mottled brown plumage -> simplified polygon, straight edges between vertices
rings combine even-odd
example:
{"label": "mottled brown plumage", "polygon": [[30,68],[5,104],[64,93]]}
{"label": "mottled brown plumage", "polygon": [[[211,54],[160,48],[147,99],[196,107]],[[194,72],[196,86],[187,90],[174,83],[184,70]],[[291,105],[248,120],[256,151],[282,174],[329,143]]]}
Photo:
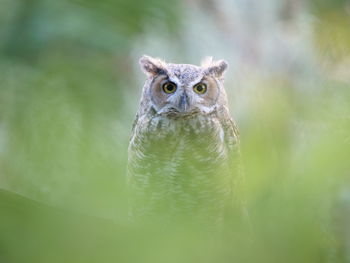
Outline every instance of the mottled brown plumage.
{"label": "mottled brown plumage", "polygon": [[140,105],[133,128],[129,149],[128,180],[131,197],[131,207],[130,212],[133,219],[138,220],[143,220],[147,218],[156,218],[166,221],[170,221],[182,218],[187,218],[194,222],[209,225],[217,225],[222,221],[226,207],[231,206],[232,198],[233,181],[238,173],[237,161],[239,157],[238,131],[229,113],[226,93],[223,86],[223,74],[227,67],[227,63],[223,61],[214,62],[209,60],[201,66],[182,64],[168,64],[161,60],[143,56],[140,60],[141,67],[148,77],[144,86]]}

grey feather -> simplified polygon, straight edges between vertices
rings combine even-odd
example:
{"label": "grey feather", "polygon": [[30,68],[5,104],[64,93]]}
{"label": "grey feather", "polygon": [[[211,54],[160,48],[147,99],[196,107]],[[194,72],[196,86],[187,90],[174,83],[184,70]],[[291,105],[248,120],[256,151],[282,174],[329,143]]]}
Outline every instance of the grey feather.
{"label": "grey feather", "polygon": [[[148,76],[143,89],[140,105],[133,128],[129,147],[128,170],[128,183],[130,191],[130,215],[135,220],[145,220],[156,217],[166,221],[187,217],[196,222],[212,225],[216,225],[223,221],[226,206],[232,202],[234,180],[238,175],[239,144],[237,128],[229,113],[226,94],[223,84],[222,76],[227,67],[227,63],[223,61],[213,62],[200,67],[186,64],[168,64],[158,59],[145,56],[140,59],[141,66]],[[172,86],[168,94],[165,84],[170,82]],[[185,102],[187,107],[182,107]]]}

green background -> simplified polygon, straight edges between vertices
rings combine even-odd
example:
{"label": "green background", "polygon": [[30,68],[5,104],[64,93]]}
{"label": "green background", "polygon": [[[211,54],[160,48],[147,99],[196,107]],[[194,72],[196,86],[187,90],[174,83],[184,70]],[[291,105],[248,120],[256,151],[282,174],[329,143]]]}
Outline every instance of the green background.
{"label": "green background", "polygon": [[[138,0],[0,0],[0,185],[2,189],[0,201],[0,262],[284,262],[350,262],[350,163],[350,2],[345,0],[270,0],[266,1],[212,0]],[[237,195],[245,196],[251,219],[251,228],[232,221],[231,229],[224,230],[231,235],[223,237],[175,227],[161,230],[157,225],[131,227],[127,224],[126,213],[127,208],[125,178],[128,140],[145,77],[139,68],[138,59],[144,54],[162,58],[169,62],[197,64],[206,56],[227,60],[230,66],[225,78],[232,114],[240,128],[245,180]]]}

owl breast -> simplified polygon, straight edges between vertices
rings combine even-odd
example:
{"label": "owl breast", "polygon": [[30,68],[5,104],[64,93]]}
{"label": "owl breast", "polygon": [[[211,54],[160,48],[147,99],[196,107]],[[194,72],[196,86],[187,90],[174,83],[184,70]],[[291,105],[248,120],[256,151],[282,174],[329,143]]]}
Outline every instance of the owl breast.
{"label": "owl breast", "polygon": [[197,115],[181,117],[172,116],[146,115],[138,119],[138,123],[134,131],[129,150],[129,184],[131,192],[131,213],[134,218],[148,217],[154,215],[175,219],[189,216],[192,220],[216,223],[222,219],[222,214],[230,196],[230,175],[228,161],[228,154],[229,150],[224,140],[225,135],[224,129],[215,114]]}

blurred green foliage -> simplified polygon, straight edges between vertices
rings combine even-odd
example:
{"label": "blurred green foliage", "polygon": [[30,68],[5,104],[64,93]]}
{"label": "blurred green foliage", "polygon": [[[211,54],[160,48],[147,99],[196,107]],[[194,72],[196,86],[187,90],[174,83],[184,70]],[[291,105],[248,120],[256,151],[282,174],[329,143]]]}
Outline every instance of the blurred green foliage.
{"label": "blurred green foliage", "polygon": [[[250,262],[350,262],[349,198],[350,112],[349,66],[350,56],[349,1],[265,1],[263,7],[297,3],[305,4],[297,13],[310,13],[313,17],[310,23],[312,39],[312,46],[293,72],[287,63],[269,65],[274,58],[295,48],[292,61],[298,54],[296,41],[286,51],[274,46],[273,56],[260,53],[257,47],[271,44],[264,35],[282,37],[259,21],[265,21],[267,16],[274,17],[274,8],[248,13],[258,21],[256,27],[249,17],[241,23],[254,30],[241,33],[235,12],[230,17],[238,26],[231,28],[223,13],[229,7],[229,1],[177,1],[150,0],[144,1],[112,0],[1,0],[0,8],[0,187],[35,200],[31,201],[6,192],[0,193],[0,262]],[[244,89],[235,88],[228,91],[241,132],[242,150],[246,176],[244,184],[237,194],[245,197],[251,220],[251,228],[235,221],[220,234],[206,233],[179,225],[160,230],[157,225],[131,227],[126,222],[125,170],[129,135],[141,88],[141,73],[135,71],[138,54],[149,51],[149,45],[163,46],[156,56],[168,53],[190,60],[206,47],[201,38],[187,30],[193,27],[195,32],[212,36],[209,51],[216,55],[220,51],[236,58],[247,52],[248,73],[239,70],[238,62],[233,62],[227,85],[236,87],[245,82]],[[293,39],[293,23],[298,22],[297,15],[292,14],[285,35]],[[262,28],[251,43],[245,40],[257,28]],[[232,1],[240,11],[247,7],[242,1]],[[310,59],[314,61],[309,71],[304,70]],[[244,106],[236,115],[237,104]],[[302,39],[302,47],[311,44]],[[201,12],[208,24],[201,20]],[[147,39],[157,37],[152,43]],[[205,31],[201,27],[209,24]],[[251,60],[255,56],[262,60]]]}
{"label": "blurred green foliage", "polygon": [[[176,2],[170,6],[163,1],[66,1],[32,0],[30,1],[3,1],[1,5],[2,15],[1,46],[1,74],[2,88],[0,92],[2,110],[1,115],[5,148],[3,170],[3,184],[14,190],[30,196],[35,199],[61,204],[87,203],[90,210],[96,201],[95,195],[104,204],[96,203],[95,208],[109,211],[115,202],[115,192],[119,184],[122,192],[124,186],[125,154],[133,112],[121,114],[125,107],[124,94],[132,83],[125,84],[128,79],[123,77],[130,71],[128,55],[133,38],[142,32],[144,20],[153,23],[163,23],[165,28],[171,30],[176,24]],[[165,17],[173,17],[171,24]]]}

